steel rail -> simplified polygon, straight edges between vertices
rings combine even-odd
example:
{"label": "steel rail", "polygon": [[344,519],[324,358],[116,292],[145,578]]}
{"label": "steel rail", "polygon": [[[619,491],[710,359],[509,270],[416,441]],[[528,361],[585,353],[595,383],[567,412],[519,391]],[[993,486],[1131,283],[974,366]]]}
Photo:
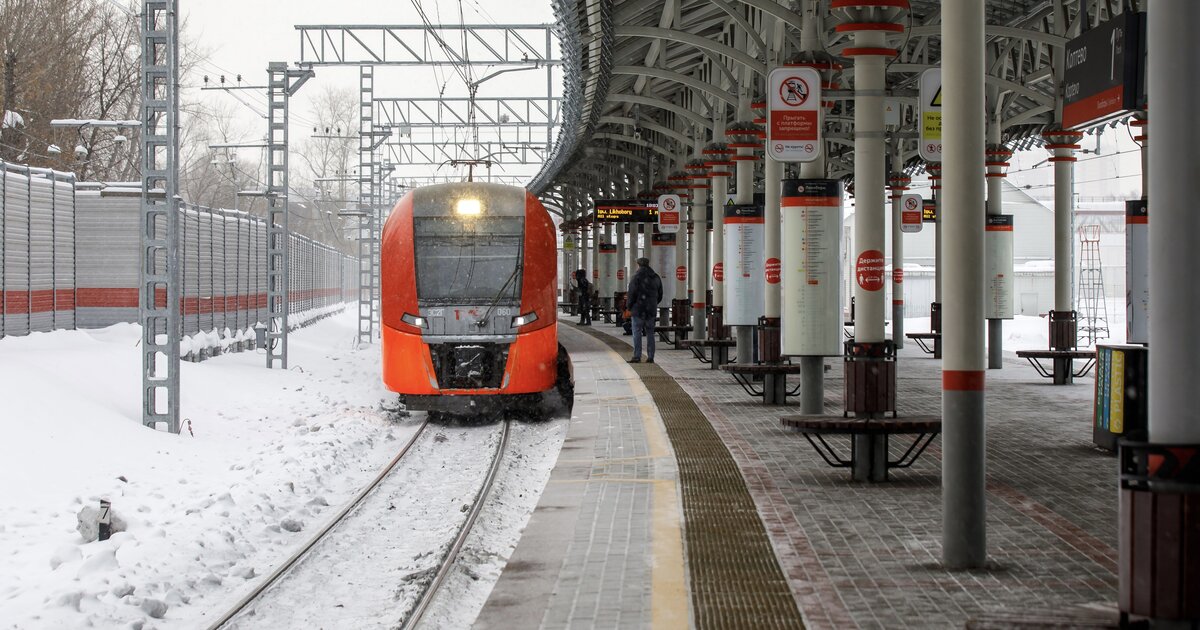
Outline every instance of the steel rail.
{"label": "steel rail", "polygon": [[[209,626],[207,630],[217,630],[241,613],[281,577],[287,572],[306,554],[320,542],[356,508],[392,471],[417,442],[430,424],[427,418],[398,453],[378,474],[370,483],[366,486],[322,528],[299,549],[291,555],[249,593],[242,598],[229,610]],[[507,424],[504,437],[507,438]]]}
{"label": "steel rail", "polygon": [[487,476],[481,486],[471,510],[468,515],[455,540],[448,551],[446,558],[401,627],[402,630],[408,630],[416,628],[425,614],[443,583],[456,563],[459,554],[473,528],[484,503],[498,474],[509,439],[510,425],[509,421],[503,421],[501,436],[496,448],[495,455]]}

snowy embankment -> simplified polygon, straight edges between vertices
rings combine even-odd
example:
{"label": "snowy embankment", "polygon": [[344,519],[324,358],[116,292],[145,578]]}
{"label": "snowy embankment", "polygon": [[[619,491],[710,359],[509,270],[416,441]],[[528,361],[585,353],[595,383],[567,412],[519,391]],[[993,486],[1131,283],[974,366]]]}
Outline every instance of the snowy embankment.
{"label": "snowy embankment", "polygon": [[[397,425],[382,408],[395,400],[378,381],[378,347],[354,348],[356,313],[348,311],[291,335],[289,371],[265,370],[262,352],[225,355],[181,366],[183,433],[177,436],[141,427],[139,328],[128,323],[94,331],[60,331],[0,340],[0,433],[0,624],[0,628],[128,627],[187,628],[200,626],[301,543],[392,456],[413,424]],[[97,506],[104,497],[127,528],[105,542],[85,542],[76,530],[77,514],[83,506]]]}

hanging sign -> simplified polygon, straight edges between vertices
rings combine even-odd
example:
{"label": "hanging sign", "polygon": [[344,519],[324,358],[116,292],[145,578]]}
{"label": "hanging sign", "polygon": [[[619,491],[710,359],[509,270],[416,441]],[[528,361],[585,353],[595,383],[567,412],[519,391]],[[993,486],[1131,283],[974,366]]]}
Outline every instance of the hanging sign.
{"label": "hanging sign", "polygon": [[727,325],[744,326],[756,325],[763,314],[765,285],[763,272],[765,263],[765,215],[763,206],[748,204],[725,206],[724,254],[729,273],[725,279],[725,295],[724,320]]}
{"label": "hanging sign", "polygon": [[782,290],[782,354],[794,356],[837,356],[842,354],[842,268],[841,261],[842,227],[841,186],[838,180],[809,180],[789,179],[782,182],[782,254],[780,263]]}
{"label": "hanging sign", "polygon": [[986,215],[985,232],[985,266],[986,270],[985,303],[985,318],[990,319],[1012,319],[1014,315],[1013,297],[1014,289],[1013,256],[1013,214]]}
{"label": "hanging sign", "polygon": [[[676,266],[676,243],[677,235],[673,233],[659,233],[652,235],[649,256],[651,268],[661,276],[667,273]],[[676,283],[664,281],[662,283],[663,296],[659,306],[669,306],[671,302],[676,296]]]}
{"label": "hanging sign", "polygon": [[659,231],[663,233],[674,233],[678,232],[680,224],[681,206],[679,195],[674,194],[666,194],[658,196],[658,223]]}
{"label": "hanging sign", "polygon": [[569,251],[576,250],[576,242],[574,237],[569,236],[564,239],[563,244],[563,249]]}
{"label": "hanging sign", "polygon": [[790,162],[811,162],[820,156],[822,149],[820,114],[821,104],[821,75],[816,69],[805,67],[779,67],[770,73],[768,79],[769,101],[766,144],[769,155],[777,161]]}
{"label": "hanging sign", "polygon": [[925,71],[920,75],[919,86],[920,123],[919,156],[929,162],[942,162],[942,85],[940,68],[934,68]]}
{"label": "hanging sign", "polygon": [[921,231],[923,226],[923,200],[921,196],[917,194],[904,194],[901,199],[901,231],[905,233],[916,233]]}
{"label": "hanging sign", "polygon": [[1144,109],[1146,105],[1145,74],[1146,47],[1145,42],[1146,13],[1129,11],[1110,18],[1068,42],[1065,49],[1064,92],[1062,122],[1064,128],[1081,128],[1106,121],[1130,111]]}
{"label": "hanging sign", "polygon": [[922,221],[932,223],[937,221],[937,203],[932,199],[930,200],[924,200],[922,206]]}

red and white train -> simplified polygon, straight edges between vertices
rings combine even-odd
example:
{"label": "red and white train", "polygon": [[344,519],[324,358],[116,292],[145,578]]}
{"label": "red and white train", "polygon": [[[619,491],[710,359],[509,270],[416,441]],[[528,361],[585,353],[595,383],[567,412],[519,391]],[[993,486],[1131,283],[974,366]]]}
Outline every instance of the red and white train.
{"label": "red and white train", "polygon": [[407,408],[459,415],[486,415],[514,408],[540,413],[570,410],[574,398],[572,363],[557,338],[557,236],[549,214],[539,200],[523,188],[477,182],[463,182],[417,188],[402,197],[384,226],[381,248],[382,377],[387,388],[400,394]]}

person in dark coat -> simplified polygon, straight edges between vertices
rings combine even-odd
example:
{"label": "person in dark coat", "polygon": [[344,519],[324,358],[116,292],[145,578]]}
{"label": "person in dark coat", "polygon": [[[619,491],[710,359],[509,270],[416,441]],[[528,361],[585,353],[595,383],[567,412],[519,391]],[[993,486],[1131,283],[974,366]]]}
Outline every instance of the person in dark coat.
{"label": "person in dark coat", "polygon": [[642,353],[642,334],[647,336],[647,362],[653,363],[655,351],[655,322],[659,302],[662,300],[663,291],[661,278],[651,267],[647,258],[637,258],[638,269],[631,280],[627,295],[627,307],[631,313],[634,342],[633,356],[629,363],[640,363]]}
{"label": "person in dark coat", "polygon": [[574,274],[576,279],[580,313],[580,320],[579,325],[586,326],[591,326],[591,284],[587,277],[586,269],[579,269]]}

